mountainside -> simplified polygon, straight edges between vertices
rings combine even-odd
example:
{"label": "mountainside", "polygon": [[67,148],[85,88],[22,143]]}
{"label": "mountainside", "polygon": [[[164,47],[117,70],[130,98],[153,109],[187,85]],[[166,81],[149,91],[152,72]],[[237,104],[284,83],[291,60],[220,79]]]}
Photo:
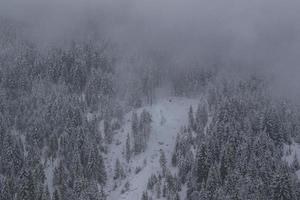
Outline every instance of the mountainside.
{"label": "mountainside", "polygon": [[[222,23],[227,31],[241,33],[238,37],[223,34],[225,30],[217,31],[221,21],[217,17],[218,26],[205,23],[201,27],[201,34],[197,34],[196,18],[192,17],[190,23],[186,20],[168,24],[168,20],[161,24],[161,28],[174,30],[162,37],[163,41],[156,41],[154,27],[136,16],[134,5],[127,5],[128,11],[138,19],[129,28],[141,33],[131,34],[132,41],[118,34],[126,20],[125,13],[118,12],[118,17],[123,18],[116,26],[115,35],[101,25],[115,21],[115,17],[92,15],[86,10],[87,18],[80,20],[80,33],[73,37],[66,33],[57,43],[36,41],[38,34],[31,25],[7,16],[0,16],[0,200],[300,200],[300,103],[291,86],[300,81],[291,81],[289,75],[298,73],[296,69],[284,74],[290,79],[273,80],[282,76],[270,73],[271,66],[299,66],[290,62],[294,53],[287,48],[294,40],[279,40],[283,32],[289,32],[288,36],[299,35],[283,26],[283,31],[270,28],[285,21],[280,20],[269,27],[271,31],[259,32],[253,37],[246,31],[234,31],[231,16],[229,27]],[[273,49],[274,44],[289,54],[285,59],[277,54],[263,54],[256,49]],[[175,27],[181,22],[186,22],[187,27],[177,33]],[[102,30],[113,37],[119,37],[124,42],[102,35]],[[259,19],[258,27],[265,27],[267,21]],[[178,36],[183,35],[196,39],[189,42]],[[42,31],[50,36],[52,26]],[[154,12],[155,18],[163,22],[158,12]],[[203,31],[203,27],[214,30],[210,33]],[[184,35],[186,30],[192,31],[192,34]],[[283,88],[290,88],[287,96]],[[145,36],[147,31],[152,37]],[[135,26],[136,22],[144,26]],[[105,17],[105,22],[98,24]],[[125,4],[119,8],[123,10]],[[270,37],[271,32],[276,34]]]}
{"label": "mountainside", "polygon": [[[182,126],[187,125],[188,114],[188,110],[190,106],[196,107],[199,102],[199,99],[190,99],[186,98],[170,97],[159,102],[151,106],[149,106],[136,110],[137,113],[141,113],[144,108],[152,115],[151,131],[147,149],[142,153],[133,157],[129,163],[126,162],[124,152],[127,133],[131,133],[131,120],[132,112],[130,112],[125,115],[124,124],[121,128],[114,136],[113,143],[109,148],[109,152],[106,157],[107,168],[108,172],[108,180],[107,191],[109,191],[108,198],[110,200],[122,199],[131,200],[140,199],[144,190],[147,188],[147,181],[151,174],[157,173],[160,169],[160,165],[159,160],[160,150],[164,151],[166,155],[168,167],[171,167],[171,161],[170,159],[175,146],[176,136]],[[117,181],[113,179],[114,173],[114,165],[117,159],[119,159],[123,165],[126,171],[126,178],[121,181]],[[127,181],[128,181],[130,185],[129,190],[123,193],[121,192],[124,186]],[[135,175],[135,169],[141,166],[141,171]],[[115,184],[117,184],[117,188],[113,189]]]}

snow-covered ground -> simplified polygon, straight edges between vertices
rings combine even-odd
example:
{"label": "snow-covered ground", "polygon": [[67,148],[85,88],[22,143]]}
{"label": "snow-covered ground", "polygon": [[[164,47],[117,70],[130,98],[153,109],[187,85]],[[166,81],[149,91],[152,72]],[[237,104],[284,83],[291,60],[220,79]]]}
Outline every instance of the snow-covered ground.
{"label": "snow-covered ground", "polygon": [[[117,200],[121,199],[126,200],[140,200],[143,192],[146,188],[147,182],[150,175],[155,173],[160,170],[159,157],[161,148],[165,153],[169,167],[171,165],[170,161],[171,155],[174,149],[177,134],[182,126],[187,124],[188,114],[188,108],[192,105],[195,111],[199,101],[198,99],[192,99],[171,97],[160,101],[156,104],[135,110],[139,115],[144,108],[152,115],[152,122],[151,126],[152,128],[146,151],[132,158],[129,164],[127,164],[124,158],[126,139],[128,133],[131,133],[131,122],[132,112],[127,113],[125,117],[125,121],[124,125],[119,132],[115,134],[113,144],[109,147],[106,159],[106,165],[108,177],[108,182],[106,190],[108,194],[108,200]],[[117,158],[120,160],[126,171],[127,177],[123,180],[116,183],[113,178],[115,163]],[[122,194],[121,192],[127,180],[130,184],[129,191]],[[139,173],[135,174],[136,167],[141,167],[142,169]],[[115,183],[118,186],[114,189]],[[131,168],[131,172],[127,171]]]}
{"label": "snow-covered ground", "polygon": [[57,166],[58,168],[59,161],[58,159],[54,159],[53,161],[50,159],[51,160],[47,160],[45,170],[44,168],[46,179],[46,181],[50,195],[51,199],[54,191],[53,184],[54,171]]}
{"label": "snow-covered ground", "polygon": [[[291,165],[295,158],[296,158],[299,163],[300,163],[300,145],[296,143],[292,143],[291,145],[284,145],[284,153],[283,160],[284,160],[290,165]],[[299,179],[300,179],[300,171],[299,169],[296,173]]]}

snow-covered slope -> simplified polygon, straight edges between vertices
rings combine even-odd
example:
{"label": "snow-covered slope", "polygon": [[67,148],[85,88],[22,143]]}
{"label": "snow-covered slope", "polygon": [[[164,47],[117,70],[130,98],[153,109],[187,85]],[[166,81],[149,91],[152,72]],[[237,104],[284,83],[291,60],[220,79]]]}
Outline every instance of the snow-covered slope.
{"label": "snow-covered slope", "polygon": [[[159,159],[160,148],[165,152],[168,164],[170,167],[170,158],[175,144],[176,136],[182,126],[187,124],[188,110],[191,105],[195,108],[199,102],[197,99],[177,98],[173,97],[162,100],[153,106],[149,106],[136,110],[138,114],[145,108],[152,116],[153,121],[151,125],[152,128],[150,137],[146,151],[132,158],[129,164],[127,164],[124,158],[125,146],[127,134],[131,132],[131,122],[132,112],[126,113],[124,125],[119,132],[114,135],[114,140],[112,145],[110,145],[106,159],[106,163],[108,176],[108,182],[106,190],[108,195],[108,200],[117,200],[121,199],[128,200],[140,200],[143,192],[146,188],[147,181],[151,174],[155,173],[160,170]],[[115,181],[113,178],[116,159],[119,159],[126,171],[127,177],[121,181]],[[123,193],[121,192],[127,180],[130,185],[129,191]],[[136,167],[141,167],[142,169],[139,173],[135,173]],[[130,168],[132,172],[128,172]]]}
{"label": "snow-covered slope", "polygon": [[[292,143],[291,145],[284,145],[284,153],[283,160],[285,160],[289,165],[293,165],[292,164],[295,158],[299,163],[300,161],[300,145],[296,143]],[[296,173],[299,179],[300,179],[300,171],[299,169]]]}

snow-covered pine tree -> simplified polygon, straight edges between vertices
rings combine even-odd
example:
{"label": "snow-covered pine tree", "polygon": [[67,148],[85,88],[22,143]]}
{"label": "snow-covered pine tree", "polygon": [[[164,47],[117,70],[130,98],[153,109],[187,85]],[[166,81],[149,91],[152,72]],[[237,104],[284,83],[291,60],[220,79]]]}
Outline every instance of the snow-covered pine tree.
{"label": "snow-covered pine tree", "polygon": [[140,136],[138,124],[139,124],[138,117],[137,113],[133,112],[132,117],[132,124],[131,124],[133,140],[134,144],[133,142],[133,149],[135,154],[139,154],[141,151],[141,138]]}
{"label": "snow-covered pine tree", "polygon": [[190,106],[188,116],[188,130],[192,131],[191,130],[195,131],[195,122],[193,108],[194,107]]}
{"label": "snow-covered pine tree", "polygon": [[3,185],[1,189],[2,189],[0,195],[0,199],[7,200],[13,200],[14,198],[15,188],[14,181],[11,176],[9,176],[4,179]]}
{"label": "snow-covered pine tree", "polygon": [[21,178],[19,183],[20,187],[16,197],[17,200],[30,200],[35,199],[35,192],[34,183],[32,175],[32,172],[29,170],[24,170],[21,175]]}
{"label": "snow-covered pine tree", "polygon": [[87,174],[90,180],[95,180],[100,184],[105,184],[107,178],[105,168],[104,161],[101,154],[100,155],[96,146],[93,146],[92,150],[91,148],[90,150],[87,167]]}
{"label": "snow-covered pine tree", "polygon": [[216,189],[221,186],[221,181],[218,166],[216,163],[210,167],[206,184],[206,188],[209,199],[212,199]]}
{"label": "snow-covered pine tree", "polygon": [[48,186],[45,186],[43,192],[42,196],[42,200],[51,200],[50,194],[49,191]]}
{"label": "snow-covered pine tree", "polygon": [[113,143],[112,142],[113,137],[113,133],[110,121],[107,119],[105,119],[104,122],[104,131],[105,141],[109,144]]}
{"label": "snow-covered pine tree", "polygon": [[140,116],[139,125],[139,130],[140,136],[139,136],[141,140],[141,151],[145,151],[147,147],[147,143],[150,136],[151,126],[151,121],[152,121],[150,113],[148,112],[144,109],[141,114]]}
{"label": "snow-covered pine tree", "polygon": [[159,199],[160,199],[161,195],[161,182],[159,181],[155,184],[156,198]]}
{"label": "snow-covered pine tree", "polygon": [[197,177],[197,182],[198,186],[197,186],[200,190],[202,182],[203,183],[207,183],[206,182],[208,176],[209,168],[208,156],[207,153],[207,148],[205,144],[201,143],[197,151],[195,161],[194,168],[193,172],[195,177]]}
{"label": "snow-covered pine tree", "polygon": [[161,148],[160,152],[160,156],[159,160],[162,171],[162,175],[164,176],[166,175],[167,167],[167,163],[165,154],[163,150]]}
{"label": "snow-covered pine tree", "polygon": [[61,200],[60,195],[57,189],[55,189],[53,195],[52,200]]}
{"label": "snow-covered pine tree", "polygon": [[292,170],[296,172],[297,171],[300,169],[300,165],[297,157],[297,153],[295,153],[293,160],[291,164],[291,166]]}
{"label": "snow-covered pine tree", "polygon": [[295,186],[291,176],[288,171],[287,167],[286,166],[282,166],[284,167],[280,167],[276,172],[275,171],[272,177],[271,187],[272,189],[272,195],[271,199],[274,200],[293,200],[296,198],[295,195]]}
{"label": "snow-covered pine tree", "polygon": [[196,112],[195,123],[196,124],[195,127],[196,131],[200,137],[202,137],[204,133],[204,129],[207,123],[208,119],[208,114],[205,104],[199,104]]}
{"label": "snow-covered pine tree", "polygon": [[125,177],[125,173],[123,168],[119,160],[120,159],[117,159],[115,165],[114,178],[115,180],[117,179],[121,179],[119,178],[123,179]]}
{"label": "snow-covered pine tree", "polygon": [[147,191],[144,191],[142,195],[142,196],[141,200],[149,200],[148,193]]}
{"label": "snow-covered pine tree", "polygon": [[130,137],[128,132],[126,140],[126,147],[125,151],[126,161],[129,162],[131,158],[131,152]]}

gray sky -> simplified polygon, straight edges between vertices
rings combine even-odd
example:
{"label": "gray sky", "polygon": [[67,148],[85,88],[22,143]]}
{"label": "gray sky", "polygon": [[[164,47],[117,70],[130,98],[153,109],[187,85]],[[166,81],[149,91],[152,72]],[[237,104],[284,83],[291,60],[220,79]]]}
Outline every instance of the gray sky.
{"label": "gray sky", "polygon": [[45,45],[57,43],[66,38],[77,38],[86,37],[91,29],[100,37],[111,41],[118,45],[122,54],[129,54],[153,52],[164,52],[169,58],[171,63],[179,63],[184,66],[187,61],[196,60],[201,63],[214,62],[221,63],[225,66],[237,66],[241,69],[251,70],[258,69],[272,75],[277,81],[276,87],[283,93],[300,94],[300,0],[294,0],[190,0],[0,0],[0,16],[11,17],[26,24],[25,34],[33,40],[40,44]]}

